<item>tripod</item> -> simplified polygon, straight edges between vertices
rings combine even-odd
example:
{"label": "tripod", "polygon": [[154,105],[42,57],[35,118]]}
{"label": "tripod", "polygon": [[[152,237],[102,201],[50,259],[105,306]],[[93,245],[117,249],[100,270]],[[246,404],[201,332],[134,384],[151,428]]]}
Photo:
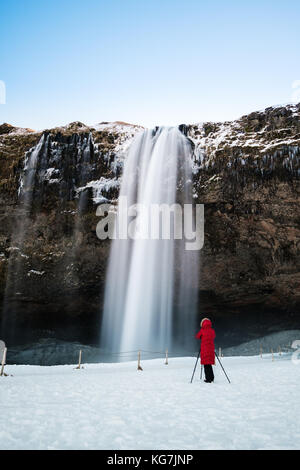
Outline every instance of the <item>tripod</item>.
{"label": "tripod", "polygon": [[217,353],[216,354],[216,350],[215,352],[216,356],[221,367],[229,383],[231,383],[226,373],[220,360]]}
{"label": "tripod", "polygon": [[[196,369],[197,365],[200,355],[200,348],[199,351],[195,365],[191,379],[190,383],[192,383]],[[202,373],[202,370],[201,371]]]}
{"label": "tripod", "polygon": [[[194,368],[190,383],[192,383],[196,369],[199,360],[200,354],[200,349],[199,351],[196,362]],[[228,377],[220,360],[215,350],[215,354],[222,369],[229,383],[231,383]],[[201,371],[200,380],[202,377],[202,365],[201,367]]]}

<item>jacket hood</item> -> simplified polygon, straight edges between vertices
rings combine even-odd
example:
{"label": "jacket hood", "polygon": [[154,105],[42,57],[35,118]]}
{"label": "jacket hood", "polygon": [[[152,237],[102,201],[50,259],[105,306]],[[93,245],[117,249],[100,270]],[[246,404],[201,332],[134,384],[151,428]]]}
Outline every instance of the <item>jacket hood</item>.
{"label": "jacket hood", "polygon": [[201,322],[201,327],[203,328],[207,328],[212,327],[212,323],[211,322],[208,318],[204,318]]}

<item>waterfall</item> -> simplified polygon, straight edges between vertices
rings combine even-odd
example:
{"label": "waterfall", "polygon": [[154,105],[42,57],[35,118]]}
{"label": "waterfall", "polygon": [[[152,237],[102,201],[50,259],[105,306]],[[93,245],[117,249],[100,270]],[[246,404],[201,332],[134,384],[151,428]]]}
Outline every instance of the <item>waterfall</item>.
{"label": "waterfall", "polygon": [[24,167],[24,173],[20,180],[20,184],[18,194],[20,203],[17,211],[10,249],[10,255],[8,265],[6,284],[4,295],[2,320],[1,325],[1,334],[7,341],[14,340],[15,326],[15,320],[14,303],[22,288],[22,271],[24,268],[24,261],[27,257],[22,253],[30,222],[30,215],[33,197],[38,160],[45,146],[47,146],[48,138],[43,133],[37,145],[31,149],[26,153]]}
{"label": "waterfall", "polygon": [[[174,239],[174,228],[170,239],[154,239],[136,235],[142,232],[147,223],[153,228],[156,222],[148,217],[154,204],[166,204],[170,207],[175,203],[185,204],[192,203],[192,154],[190,142],[177,128],[159,128],[154,130],[146,130],[136,136],[125,161],[119,200],[127,197],[127,205],[138,204],[142,207],[135,220],[135,238],[121,239],[116,237],[112,243],[106,282],[104,308],[101,332],[101,346],[110,351],[129,351],[139,349],[159,351],[178,348],[183,345],[186,339],[193,339],[194,323],[197,296],[198,253],[185,250],[183,240]],[[117,209],[116,228],[123,215],[120,202]]]}
{"label": "waterfall", "polygon": [[[45,142],[45,134],[43,134],[40,139],[37,145],[33,148],[26,154],[24,168],[24,175],[20,182],[19,192],[19,196],[24,206],[30,209],[31,204],[32,200],[34,187],[35,177],[37,169],[38,158],[41,152],[43,146]],[[20,234],[22,237],[24,230],[23,232],[22,227],[20,227]],[[47,142],[49,138],[47,135]]]}

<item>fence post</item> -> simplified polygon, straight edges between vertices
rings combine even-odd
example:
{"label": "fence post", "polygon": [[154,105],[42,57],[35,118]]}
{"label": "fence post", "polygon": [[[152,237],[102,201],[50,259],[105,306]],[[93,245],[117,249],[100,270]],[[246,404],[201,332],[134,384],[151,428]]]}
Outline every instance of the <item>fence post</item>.
{"label": "fence post", "polygon": [[222,351],[220,346],[219,349],[219,357],[222,357]]}
{"label": "fence post", "polygon": [[281,347],[279,346],[278,352],[279,350],[279,354],[281,357]]}
{"label": "fence post", "polygon": [[7,375],[4,372],[4,368],[6,361],[7,348],[5,347],[4,351],[3,352],[2,362],[0,376]]}
{"label": "fence post", "polygon": [[166,356],[165,365],[168,365],[168,349],[166,349]]}
{"label": "fence post", "polygon": [[79,353],[79,357],[78,366],[74,369],[81,369],[81,364],[82,354],[82,350],[80,350]]}
{"label": "fence post", "polygon": [[272,357],[272,361],[274,361],[274,358],[273,349],[271,349]]}
{"label": "fence post", "polygon": [[140,364],[141,356],[141,354],[139,350],[138,352],[138,365],[137,370],[143,371],[141,370],[143,370]]}
{"label": "fence post", "polygon": [[262,359],[262,355],[263,349],[262,351],[262,347],[260,344],[260,356]]}

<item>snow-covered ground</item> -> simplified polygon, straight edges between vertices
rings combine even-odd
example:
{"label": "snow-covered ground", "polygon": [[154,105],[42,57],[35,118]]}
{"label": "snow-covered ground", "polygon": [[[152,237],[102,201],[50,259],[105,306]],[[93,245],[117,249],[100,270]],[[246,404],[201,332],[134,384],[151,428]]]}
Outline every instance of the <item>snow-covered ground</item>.
{"label": "snow-covered ground", "polygon": [[165,365],[163,359],[142,361],[143,371],[137,371],[135,362],[112,364],[87,364],[84,369],[76,370],[71,365],[46,367],[23,365],[6,367],[6,373],[14,375],[0,378],[0,449],[154,449],[158,450],[181,449],[300,449],[300,404],[299,400],[300,366],[292,362],[290,354],[280,356],[276,354],[273,362],[271,355],[246,357],[223,357],[223,364],[231,380],[229,385],[218,363],[214,368],[216,383],[208,384],[199,381],[200,366],[196,372],[194,382],[189,384],[196,358],[169,358],[169,365]]}

